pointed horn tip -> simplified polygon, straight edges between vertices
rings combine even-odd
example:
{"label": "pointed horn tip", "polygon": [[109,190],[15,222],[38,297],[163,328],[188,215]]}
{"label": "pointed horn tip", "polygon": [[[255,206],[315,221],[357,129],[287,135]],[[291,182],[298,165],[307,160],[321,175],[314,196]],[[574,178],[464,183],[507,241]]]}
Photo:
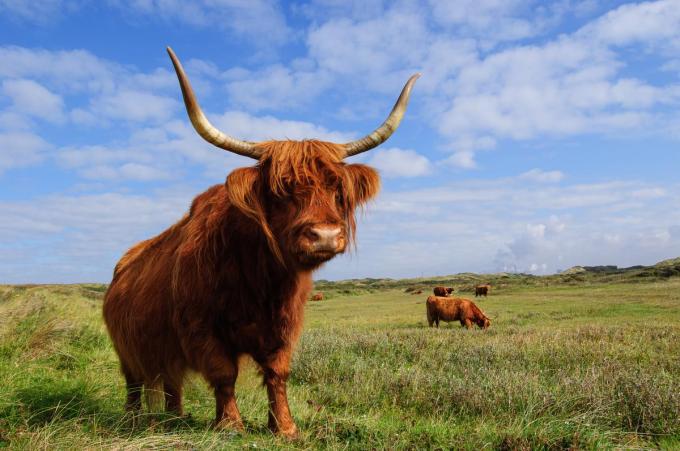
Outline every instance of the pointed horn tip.
{"label": "pointed horn tip", "polygon": [[169,45],[168,47],[167,45],[166,50],[172,62],[175,67],[179,64],[179,60],[173,50]]}

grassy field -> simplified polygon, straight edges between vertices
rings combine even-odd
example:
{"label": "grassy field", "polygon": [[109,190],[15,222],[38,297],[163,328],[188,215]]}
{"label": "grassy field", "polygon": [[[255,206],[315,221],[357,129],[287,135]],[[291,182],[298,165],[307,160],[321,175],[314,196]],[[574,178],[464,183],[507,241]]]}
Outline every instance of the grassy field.
{"label": "grassy field", "polygon": [[372,282],[319,283],[330,299],[307,304],[306,327],[295,357],[289,388],[291,407],[301,432],[300,440],[291,444],[269,434],[266,428],[266,395],[255,369],[247,362],[238,380],[237,394],[247,430],[244,434],[209,430],[214,408],[212,393],[198,376],[187,381],[186,408],[193,415],[187,419],[145,416],[135,428],[123,414],[124,388],[115,357],[101,320],[102,285],[38,286],[0,286],[0,446],[13,449],[154,448],[200,449],[243,448],[422,449],[651,448],[680,449],[680,277],[633,283],[562,280],[557,283],[507,283],[478,304],[493,320],[490,330],[464,330],[455,322],[438,329],[427,328],[424,301],[428,294],[412,295],[403,291],[413,285],[427,287],[430,281],[416,280],[368,289]]}

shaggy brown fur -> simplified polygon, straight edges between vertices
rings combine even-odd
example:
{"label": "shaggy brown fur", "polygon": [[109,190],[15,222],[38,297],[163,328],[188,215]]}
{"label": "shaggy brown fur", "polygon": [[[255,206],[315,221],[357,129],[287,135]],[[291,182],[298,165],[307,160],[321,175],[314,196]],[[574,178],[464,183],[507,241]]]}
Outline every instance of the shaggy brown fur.
{"label": "shaggy brown fur", "polygon": [[461,325],[471,329],[473,323],[477,324],[480,328],[486,329],[490,324],[490,320],[470,299],[429,296],[426,302],[428,324],[431,328],[435,324],[438,328],[440,321],[450,322],[451,321],[460,321]]}
{"label": "shaggy brown fur", "polygon": [[437,286],[438,287],[434,287],[433,292],[435,296],[447,296],[451,294],[454,290],[454,289],[449,287]]}
{"label": "shaggy brown fur", "polygon": [[[243,428],[234,394],[239,355],[249,354],[261,367],[269,399],[269,428],[286,436],[295,436],[297,429],[288,408],[286,388],[292,352],[302,327],[304,304],[312,287],[312,271],[341,251],[352,241],[355,225],[354,210],[374,196],[379,191],[379,178],[374,170],[366,166],[342,163],[342,149],[336,144],[315,141],[261,143],[264,154],[256,166],[233,170],[223,185],[214,186],[195,198],[188,213],[174,225],[157,236],[133,246],[118,263],[104,301],[104,318],[120,362],[127,386],[127,409],[138,410],[141,406],[140,391],[162,386],[167,410],[182,415],[182,382],[188,370],[200,372],[215,391],[217,426]],[[318,252],[309,246],[309,227],[320,225],[342,228],[337,251]]]}
{"label": "shaggy brown fur", "polygon": [[482,296],[488,297],[487,296],[491,288],[491,285],[487,284],[483,284],[485,285],[477,285],[475,288],[475,297]]}

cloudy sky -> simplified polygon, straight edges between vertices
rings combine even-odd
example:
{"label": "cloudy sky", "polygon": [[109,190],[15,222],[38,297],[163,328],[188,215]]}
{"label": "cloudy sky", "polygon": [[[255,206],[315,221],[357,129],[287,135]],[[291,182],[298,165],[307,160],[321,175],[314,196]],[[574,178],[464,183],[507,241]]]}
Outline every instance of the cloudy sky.
{"label": "cloudy sky", "polygon": [[402,126],[383,147],[355,158],[378,168],[384,181],[381,195],[361,213],[356,251],[332,261],[317,274],[318,278],[401,277],[472,272],[519,271],[546,274],[578,264],[646,265],[680,254],[680,0],[633,2],[606,0],[455,0],[447,1],[313,0],[294,2],[259,0],[0,0],[0,283],[109,281],[113,266],[128,247],[165,229],[183,214],[194,196],[214,184],[223,182],[229,171],[252,161],[206,145],[189,126],[165,46],[172,46],[184,63],[209,118],[227,132],[244,139],[313,138],[341,141],[358,138],[383,122],[408,75],[422,71]]}

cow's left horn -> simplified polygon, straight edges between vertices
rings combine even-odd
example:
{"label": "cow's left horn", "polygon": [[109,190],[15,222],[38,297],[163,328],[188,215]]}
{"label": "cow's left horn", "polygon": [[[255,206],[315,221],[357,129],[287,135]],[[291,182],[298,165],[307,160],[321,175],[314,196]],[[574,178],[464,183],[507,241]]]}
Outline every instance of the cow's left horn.
{"label": "cow's left horn", "polygon": [[370,134],[361,139],[344,144],[345,152],[345,157],[352,156],[371,149],[385,142],[399,126],[407,107],[411,90],[416,81],[420,77],[421,73],[417,73],[410,77],[405,85],[390,114],[383,124]]}
{"label": "cow's left horn", "polygon": [[205,116],[196,98],[190,83],[184,71],[180,62],[171,48],[167,47],[168,53],[171,59],[177,75],[181,88],[186,109],[192,124],[200,136],[210,143],[225,150],[256,159],[260,159],[261,153],[256,147],[255,143],[239,140],[223,133],[211,124]]}

